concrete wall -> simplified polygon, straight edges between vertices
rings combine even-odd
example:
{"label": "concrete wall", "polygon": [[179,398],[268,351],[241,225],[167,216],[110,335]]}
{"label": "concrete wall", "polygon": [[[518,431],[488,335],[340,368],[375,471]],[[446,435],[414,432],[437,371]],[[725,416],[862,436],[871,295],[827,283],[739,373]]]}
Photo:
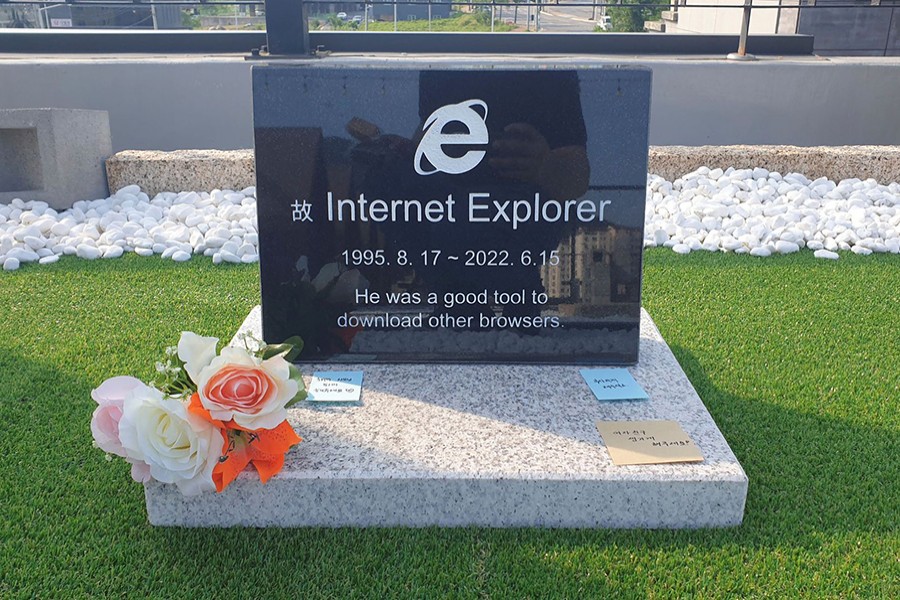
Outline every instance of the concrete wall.
{"label": "concrete wall", "polygon": [[[645,64],[654,70],[650,142],[656,145],[786,144],[791,145],[900,145],[900,115],[896,101],[900,96],[900,58],[767,59],[754,63],[733,63],[722,60],[602,59],[595,57],[558,58],[561,63],[603,62]],[[250,63],[241,57],[142,59],[80,59],[0,58],[0,108],[26,108],[49,107],[97,109],[109,111],[114,150],[133,149],[239,149],[253,146],[251,110]],[[465,58],[430,58],[430,62],[457,64]],[[530,59],[517,57],[517,64]]]}
{"label": "concrete wall", "polygon": [[103,59],[0,60],[0,108],[94,108],[109,111],[114,151],[126,149],[154,149],[167,150],[183,148],[234,149],[252,147],[250,64],[241,58],[230,59]]}
{"label": "concrete wall", "polygon": [[[740,32],[743,16],[743,0],[702,0],[701,4],[708,5],[716,4],[723,8],[691,8],[689,4],[678,7],[678,20],[676,25],[667,25],[666,33],[698,33],[735,34]],[[751,12],[750,27],[750,34],[775,34],[778,18],[778,10],[770,9],[762,9]],[[760,4],[777,5],[779,0],[754,0],[754,5]]]}

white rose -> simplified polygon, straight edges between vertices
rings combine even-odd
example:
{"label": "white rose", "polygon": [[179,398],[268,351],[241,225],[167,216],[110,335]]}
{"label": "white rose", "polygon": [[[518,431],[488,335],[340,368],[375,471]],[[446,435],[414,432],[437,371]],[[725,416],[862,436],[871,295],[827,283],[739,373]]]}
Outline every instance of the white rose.
{"label": "white rose", "polygon": [[133,389],[124,401],[123,412],[119,425],[120,439],[128,458],[147,463],[151,477],[163,483],[174,483],[184,495],[188,496],[216,490],[211,476],[222,450],[224,439],[219,429],[206,421],[189,413],[185,404],[177,399],[165,398],[159,390],[143,385]]}
{"label": "white rose", "polygon": [[216,355],[216,345],[219,340],[214,337],[206,337],[200,336],[192,332],[182,332],[177,347],[178,357],[185,362],[185,370],[193,382],[197,383],[200,371],[209,364]]}

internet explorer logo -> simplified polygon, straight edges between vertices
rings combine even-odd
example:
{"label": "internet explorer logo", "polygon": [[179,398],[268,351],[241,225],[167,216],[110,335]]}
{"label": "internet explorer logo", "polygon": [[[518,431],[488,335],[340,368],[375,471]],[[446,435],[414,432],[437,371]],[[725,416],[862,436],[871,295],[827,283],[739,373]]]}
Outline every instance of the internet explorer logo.
{"label": "internet explorer logo", "polygon": [[[414,161],[415,171],[421,175],[428,175],[440,172],[451,174],[462,174],[474,169],[485,156],[485,151],[471,150],[459,157],[448,156],[443,149],[443,145],[486,145],[489,139],[486,121],[488,110],[487,104],[483,100],[471,99],[455,104],[447,105],[437,109],[428,117],[423,126],[423,136],[416,150]],[[468,133],[444,133],[445,126],[455,122],[461,123],[468,129]],[[432,166],[432,170],[424,170],[423,165],[423,158]],[[474,107],[480,107],[484,114],[479,114]]]}

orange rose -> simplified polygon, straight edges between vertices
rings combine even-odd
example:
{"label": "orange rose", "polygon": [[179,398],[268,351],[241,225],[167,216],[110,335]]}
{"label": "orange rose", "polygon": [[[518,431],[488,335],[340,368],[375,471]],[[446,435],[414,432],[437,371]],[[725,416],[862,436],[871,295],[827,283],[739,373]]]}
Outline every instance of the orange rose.
{"label": "orange rose", "polygon": [[277,391],[277,385],[266,372],[259,368],[230,366],[223,368],[210,378],[205,387],[204,394],[209,402],[250,415],[255,415],[270,402]]}
{"label": "orange rose", "polygon": [[227,423],[233,420],[236,425],[245,430],[275,429],[287,418],[286,404],[294,398],[298,391],[298,383],[291,379],[290,365],[281,355],[262,360],[239,348],[227,347],[207,364],[200,367],[196,382],[202,406],[210,412],[211,418]]}

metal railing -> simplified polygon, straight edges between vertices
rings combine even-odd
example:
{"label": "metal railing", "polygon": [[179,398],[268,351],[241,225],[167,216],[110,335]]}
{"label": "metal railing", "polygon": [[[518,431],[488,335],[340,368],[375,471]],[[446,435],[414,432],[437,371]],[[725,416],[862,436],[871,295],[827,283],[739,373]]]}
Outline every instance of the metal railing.
{"label": "metal railing", "polygon": [[265,17],[267,42],[261,53],[270,57],[295,57],[315,55],[315,47],[310,45],[308,15],[310,8],[319,5],[363,5],[367,24],[371,6],[394,5],[394,21],[396,29],[398,5],[424,5],[429,7],[429,17],[431,6],[460,6],[479,7],[491,10],[492,31],[496,9],[527,7],[534,10],[537,30],[541,12],[550,7],[591,7],[594,19],[597,9],[682,9],[695,8],[724,9],[742,9],[742,19],[737,43],[737,51],[729,54],[728,58],[743,60],[754,58],[748,52],[749,27],[752,10],[863,8],[877,8],[900,7],[900,0],[871,0],[865,4],[844,0],[797,0],[795,4],[773,3],[755,3],[751,0],[745,0],[743,4],[725,5],[711,2],[678,0],[662,3],[639,0],[635,3],[623,3],[628,0],[596,0],[589,2],[577,2],[562,0],[476,0],[471,2],[451,0],[386,0],[362,2],[339,2],[332,0],[102,0],[0,0],[0,7],[40,6],[39,11],[46,11],[54,7],[115,7],[123,9],[152,9],[156,7],[177,7],[185,9],[194,9],[227,6],[239,6],[263,8]]}

